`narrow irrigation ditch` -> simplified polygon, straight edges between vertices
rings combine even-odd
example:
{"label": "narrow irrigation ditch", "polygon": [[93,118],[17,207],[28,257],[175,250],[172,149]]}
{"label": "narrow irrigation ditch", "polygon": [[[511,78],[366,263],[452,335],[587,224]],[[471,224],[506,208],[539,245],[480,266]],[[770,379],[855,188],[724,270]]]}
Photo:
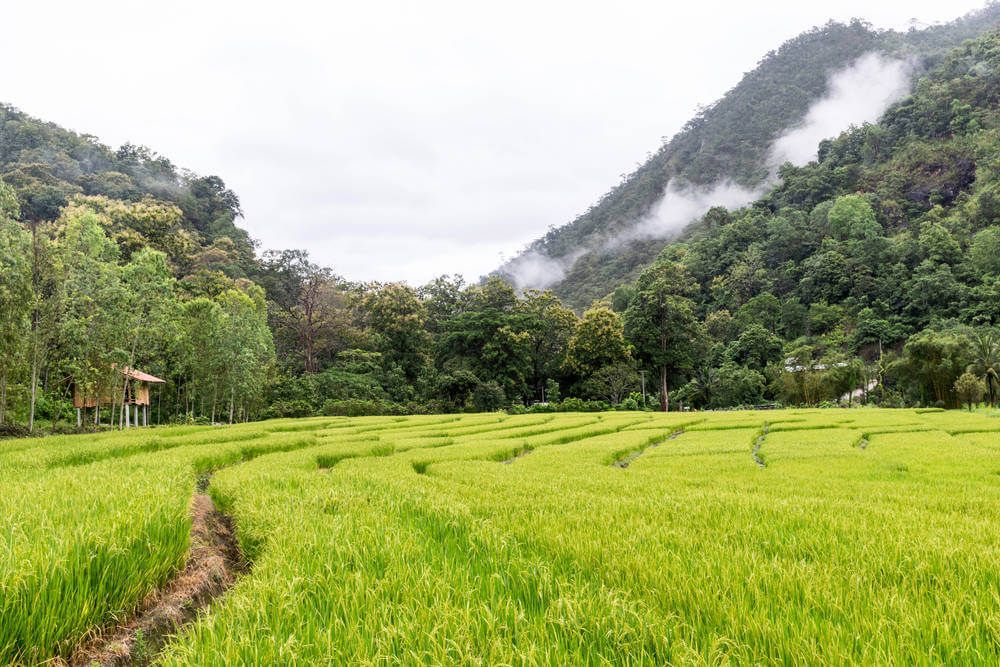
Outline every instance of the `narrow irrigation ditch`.
{"label": "narrow irrigation ditch", "polygon": [[513,454],[501,460],[500,462],[506,465],[512,464],[517,460],[531,453],[534,449],[534,447],[530,445],[524,445],[514,450]]}
{"label": "narrow irrigation ditch", "polygon": [[765,468],[766,464],[759,452],[769,432],[769,424],[765,421],[761,430],[754,442],[752,452],[752,457],[755,463],[761,468]]}
{"label": "narrow irrigation ditch", "polygon": [[191,505],[191,548],[185,565],[171,580],[144,600],[135,612],[121,623],[107,627],[93,638],[77,647],[65,664],[75,667],[93,666],[145,665],[152,662],[156,654],[179,628],[195,619],[199,611],[228,590],[250,569],[238,545],[232,519],[217,509],[207,492],[210,474],[200,476]]}
{"label": "narrow irrigation ditch", "polygon": [[626,456],[613,462],[611,466],[625,469],[633,462],[643,454],[649,450],[671,440],[675,439],[684,433],[684,429],[678,429],[671,433],[665,438],[653,442],[632,452]]}

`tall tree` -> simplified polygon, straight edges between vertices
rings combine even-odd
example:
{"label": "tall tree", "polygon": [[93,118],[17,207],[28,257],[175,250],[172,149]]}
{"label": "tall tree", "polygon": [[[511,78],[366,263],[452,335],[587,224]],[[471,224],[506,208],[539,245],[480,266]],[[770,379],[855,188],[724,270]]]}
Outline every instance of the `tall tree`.
{"label": "tall tree", "polygon": [[625,338],[622,317],[605,305],[595,305],[586,311],[578,323],[567,344],[566,363],[571,371],[582,377],[587,377],[604,367],[626,363],[631,357],[631,351]]}
{"label": "tall tree", "polygon": [[274,364],[274,350],[272,337],[267,325],[266,301],[263,290],[258,285],[250,285],[246,291],[229,290],[220,295],[218,301],[222,316],[217,345],[222,364],[220,396],[228,405],[228,423],[245,416],[260,402],[269,376]]}
{"label": "tall tree", "polygon": [[446,321],[436,343],[437,365],[442,369],[450,371],[462,368],[472,370],[481,381],[494,381],[503,388],[509,398],[522,392],[531,365],[528,335],[525,331],[523,310],[514,289],[502,279],[492,277],[483,284],[468,289],[461,311]]}
{"label": "tall tree", "polygon": [[19,215],[19,208],[14,190],[0,181],[0,425],[6,420],[9,384],[17,374],[23,370],[30,329],[32,281],[31,268],[31,236],[16,220]]}
{"label": "tall tree", "polygon": [[175,361],[170,358],[177,346],[180,335],[180,305],[176,298],[176,282],[170,272],[166,253],[144,247],[132,255],[130,261],[122,269],[122,280],[127,291],[128,305],[125,311],[127,330],[127,366],[139,367],[165,377],[174,371]]}
{"label": "tall tree", "polygon": [[966,339],[957,332],[927,329],[911,337],[904,346],[902,358],[893,366],[892,371],[922,404],[938,403],[944,406],[957,406],[957,400],[954,393],[954,382],[970,363],[970,350]]}
{"label": "tall tree", "polygon": [[969,338],[972,345],[972,357],[971,370],[977,375],[983,378],[986,384],[987,392],[986,393],[990,406],[995,406],[997,401],[998,388],[1000,388],[1000,337],[995,329],[987,328],[974,329],[969,332]]}
{"label": "tall tree", "polygon": [[300,359],[300,368],[308,373],[319,372],[323,358],[332,359],[342,348],[337,342],[338,335],[346,326],[343,320],[345,303],[336,286],[336,278],[330,269],[319,266],[309,260],[308,252],[301,250],[284,250],[264,252],[260,280],[272,305],[270,309],[272,324],[276,332],[276,341],[283,356]]}
{"label": "tall tree", "polygon": [[[58,243],[62,287],[58,321],[53,349],[55,356],[50,363],[50,376],[54,370],[59,384],[67,388],[74,384],[87,395],[98,395],[104,388],[113,368],[128,365],[132,360],[132,343],[139,338],[130,334],[136,319],[133,300],[122,278],[122,269],[118,263],[118,247],[105,235],[102,217],[89,209],[66,208],[58,221],[61,232]],[[117,393],[121,397],[125,387],[121,387]]]}
{"label": "tall tree", "polygon": [[429,364],[430,338],[425,328],[426,320],[426,309],[415,290],[402,283],[391,283],[383,285],[376,285],[364,295],[361,302],[365,321],[376,337],[376,346],[386,362],[398,365],[409,383],[414,383]]}
{"label": "tall tree", "polygon": [[680,265],[669,261],[659,261],[641,274],[636,284],[636,293],[625,315],[625,333],[640,360],[659,370],[661,405],[662,411],[669,411],[669,388],[671,380],[694,367],[699,347],[704,340],[705,331],[694,313],[694,303],[689,297],[693,289],[691,282]]}
{"label": "tall tree", "polygon": [[182,338],[180,364],[185,385],[184,400],[184,410],[189,414],[203,414],[207,397],[212,404],[216,402],[218,395],[218,386],[217,379],[225,372],[223,356],[218,344],[222,337],[222,332],[225,325],[223,312],[218,303],[206,297],[199,297],[184,303],[182,311]]}
{"label": "tall tree", "polygon": [[529,380],[529,384],[539,400],[546,400],[545,392],[550,380],[554,379],[559,373],[564,362],[570,339],[574,332],[578,319],[572,310],[564,306],[552,292],[529,290],[524,295],[523,303],[525,327],[528,334],[532,368]]}

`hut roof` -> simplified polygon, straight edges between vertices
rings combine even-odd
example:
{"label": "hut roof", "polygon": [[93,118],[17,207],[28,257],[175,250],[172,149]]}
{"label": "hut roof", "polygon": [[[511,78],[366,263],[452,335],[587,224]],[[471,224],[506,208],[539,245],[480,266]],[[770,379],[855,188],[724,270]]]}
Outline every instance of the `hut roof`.
{"label": "hut roof", "polygon": [[144,382],[164,384],[166,381],[157,377],[134,368],[124,367],[123,370],[123,374],[128,378]]}

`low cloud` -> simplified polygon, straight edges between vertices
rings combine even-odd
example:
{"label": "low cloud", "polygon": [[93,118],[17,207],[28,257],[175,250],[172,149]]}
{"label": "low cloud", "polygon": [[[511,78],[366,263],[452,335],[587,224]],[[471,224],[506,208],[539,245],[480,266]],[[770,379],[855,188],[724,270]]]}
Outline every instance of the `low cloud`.
{"label": "low cloud", "polygon": [[763,188],[751,189],[745,188],[727,179],[709,186],[699,187],[690,186],[684,187],[678,186],[675,181],[669,181],[662,198],[649,215],[643,218],[630,229],[614,238],[607,247],[615,247],[634,240],[671,238],[680,232],[691,222],[699,218],[713,207],[720,206],[730,209],[740,208],[758,198],[763,193]]}
{"label": "low cloud", "polygon": [[871,51],[829,76],[826,94],[811,105],[800,123],[782,133],[772,144],[765,159],[772,175],[755,188],[746,188],[727,178],[706,186],[680,186],[674,180],[669,181],[660,200],[647,215],[636,221],[623,232],[592,246],[561,257],[552,257],[534,248],[508,263],[502,270],[519,289],[549,287],[560,282],[578,258],[592,250],[611,251],[631,241],[672,238],[713,207],[720,206],[732,210],[749,204],[775,184],[777,168],[786,161],[801,167],[817,158],[818,145],[822,140],[835,137],[851,127],[878,120],[891,105],[906,96],[910,89],[913,70],[913,63]]}
{"label": "low cloud", "polygon": [[812,104],[801,123],[783,133],[774,143],[770,151],[769,164],[774,168],[786,162],[801,166],[817,158],[818,145],[822,140],[835,137],[850,127],[877,121],[890,105],[909,93],[913,66],[907,61],[888,57],[878,52],[871,52],[860,57],[847,67],[837,71],[830,77],[826,95]]}
{"label": "low cloud", "polygon": [[552,257],[535,249],[530,249],[509,262],[503,267],[502,271],[513,283],[518,290],[533,288],[538,289],[545,289],[561,281],[565,276],[567,271],[585,251],[578,251],[562,257]]}

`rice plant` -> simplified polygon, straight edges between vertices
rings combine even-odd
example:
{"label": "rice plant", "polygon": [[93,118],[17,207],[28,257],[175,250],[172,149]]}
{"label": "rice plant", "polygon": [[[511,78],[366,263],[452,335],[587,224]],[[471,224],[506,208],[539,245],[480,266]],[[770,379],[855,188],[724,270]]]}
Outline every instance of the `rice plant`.
{"label": "rice plant", "polygon": [[1000,658],[1000,527],[994,519],[1000,509],[1000,421],[979,413],[859,409],[712,413],[337,418],[37,440],[0,448],[0,513],[6,522],[0,538],[0,662],[40,663],[64,655],[91,630],[123,616],[181,565],[188,547],[188,506],[197,475],[214,470],[207,492],[232,517],[251,572],[153,658],[165,665],[417,663],[421,664],[996,663]]}

